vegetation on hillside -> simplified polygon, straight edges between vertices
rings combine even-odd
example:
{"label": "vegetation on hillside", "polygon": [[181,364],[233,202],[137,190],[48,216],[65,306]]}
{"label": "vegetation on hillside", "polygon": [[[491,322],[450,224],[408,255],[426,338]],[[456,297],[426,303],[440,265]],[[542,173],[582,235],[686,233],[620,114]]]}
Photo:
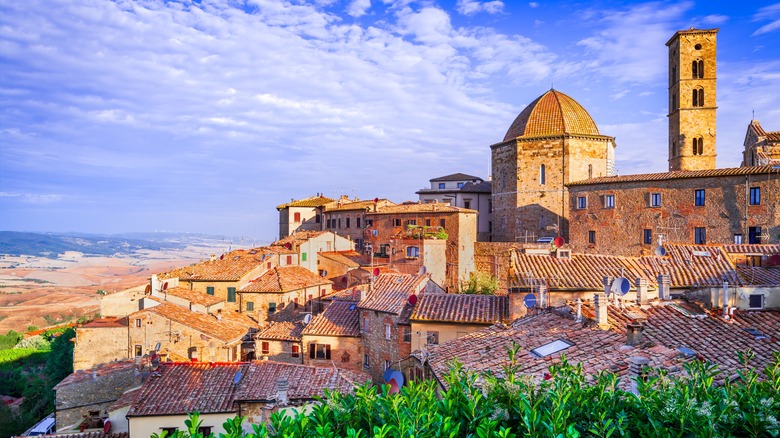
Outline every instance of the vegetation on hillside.
{"label": "vegetation on hillside", "polygon": [[[493,438],[546,437],[565,438],[588,437],[714,437],[738,436],[763,437],[780,435],[780,352],[765,370],[765,379],[759,380],[757,372],[749,367],[750,354],[740,354],[741,368],[723,373],[710,363],[694,361],[684,365],[687,377],[673,377],[648,370],[646,376],[637,383],[637,394],[619,389],[619,379],[612,373],[602,372],[592,382],[584,375],[581,365],[572,365],[566,362],[551,366],[543,381],[534,383],[530,377],[517,377],[518,366],[515,360],[518,348],[509,351],[510,364],[503,369],[500,377],[488,373],[480,375],[466,371],[456,363],[445,380],[449,390],[438,392],[433,381],[407,384],[399,394],[389,395],[387,384],[379,391],[369,385],[360,386],[353,395],[330,393],[308,414],[298,413],[292,416],[275,413],[268,424],[252,425],[253,433],[242,433],[240,417],[233,418],[223,425],[229,438],[304,437],[336,438],[457,437]],[[187,431],[177,431],[175,438],[204,438],[198,432],[199,418],[197,414],[190,417]],[[736,370],[737,379],[731,382],[727,377]],[[714,383],[720,378],[726,378],[722,386]]]}

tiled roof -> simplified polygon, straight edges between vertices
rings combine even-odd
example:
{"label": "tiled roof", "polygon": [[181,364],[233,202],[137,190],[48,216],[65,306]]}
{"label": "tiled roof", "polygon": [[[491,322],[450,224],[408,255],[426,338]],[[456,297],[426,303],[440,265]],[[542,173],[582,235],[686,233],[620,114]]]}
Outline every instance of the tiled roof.
{"label": "tiled roof", "polygon": [[360,301],[362,293],[358,287],[352,287],[335,292],[325,297],[325,299],[334,300],[356,301]]}
{"label": "tiled roof", "polygon": [[700,245],[664,244],[667,253],[665,257],[650,256],[642,257],[641,261],[648,275],[654,278],[661,274],[666,274],[670,276],[670,286],[678,288],[689,287],[711,286],[720,287],[725,279],[731,284],[741,284],[734,265],[721,246],[717,245]]}
{"label": "tiled roof", "polygon": [[[95,371],[98,378],[117,373],[127,372],[132,369],[135,365],[133,360],[124,360],[97,365]],[[91,380],[93,371],[92,369],[76,371],[67,376],[54,387],[54,389]]]}
{"label": "tiled roof", "polygon": [[415,213],[443,213],[474,212],[474,210],[464,209],[456,207],[443,203],[406,203],[385,207],[377,212],[373,212],[370,214],[392,214]]}
{"label": "tiled roof", "polygon": [[261,330],[256,334],[255,338],[262,340],[301,341],[301,334],[304,327],[302,323],[289,321],[281,321],[279,322],[271,322],[270,326]]}
{"label": "tiled roof", "polygon": [[151,375],[142,387],[136,401],[129,410],[127,417],[153,415],[175,415],[186,414],[197,411],[202,414],[234,412],[234,394],[238,388],[232,381],[237,372],[245,373],[248,366],[246,363],[162,363],[156,372]]}
{"label": "tiled roof", "polygon": [[508,317],[508,296],[460,294],[425,294],[418,301],[411,316],[411,321],[426,321],[480,324],[492,324],[498,321],[505,321]]}
{"label": "tiled roof", "polygon": [[328,231],[319,231],[306,230],[302,231],[298,231],[293,234],[287,236],[272,243],[271,246],[274,251],[278,251],[278,247],[284,247],[288,243],[292,244],[293,249],[297,249],[296,248],[310,239],[317,237],[330,232]]}
{"label": "tiled roof", "polygon": [[322,196],[313,196],[304,199],[298,200],[293,200],[290,202],[281,204],[277,206],[277,210],[280,210],[291,207],[318,207],[326,205],[336,201],[333,199]]}
{"label": "tiled roof", "polygon": [[239,385],[240,387],[235,396],[236,401],[275,401],[277,397],[277,383],[279,379],[286,379],[288,383],[288,398],[292,403],[296,400],[308,400],[324,396],[325,389],[346,393],[352,393],[356,385],[362,384],[371,379],[369,375],[332,367],[314,367],[302,365],[269,361],[252,362],[247,369]]}
{"label": "tiled roof", "polygon": [[763,267],[737,266],[736,270],[744,285],[761,286],[771,286],[780,287],[780,267]]}
{"label": "tiled roof", "polygon": [[140,392],[141,386],[133,388],[126,391],[109,407],[108,412],[112,411],[126,407],[128,407],[135,403],[136,400],[141,391]]}
{"label": "tiled roof", "polygon": [[318,253],[318,257],[328,259],[335,262],[342,264],[350,268],[355,268],[360,266],[360,263],[363,259],[363,255],[355,251],[350,250],[348,251],[336,251],[322,252]]}
{"label": "tiled roof", "polygon": [[460,191],[460,192],[471,193],[492,193],[492,184],[489,180],[476,183],[471,183],[471,182],[464,184]]}
{"label": "tiled roof", "polygon": [[439,177],[430,180],[430,182],[436,182],[457,181],[467,181],[482,180],[482,178],[475,176],[462,173],[457,173]]}
{"label": "tiled roof", "polygon": [[174,288],[170,288],[163,292],[163,296],[166,293],[175,297],[181,298],[195,304],[206,306],[210,306],[225,301],[225,300],[219,297],[201,292],[181,287],[176,287]]}
{"label": "tiled roof", "polygon": [[127,327],[128,323],[127,317],[107,317],[105,318],[100,318],[93,320],[88,323],[81,326],[80,328],[86,328],[121,327]]}
{"label": "tiled roof", "polygon": [[176,269],[160,275],[161,279],[178,277],[182,280],[189,281],[238,281],[249,272],[262,264],[264,260],[264,256],[273,252],[266,248],[256,248],[249,250],[235,250],[218,257],[214,260],[209,260],[185,267]]}
{"label": "tiled roof", "polygon": [[239,291],[241,292],[270,293],[276,293],[294,291],[309,287],[332,284],[330,280],[324,278],[300,266],[287,266],[285,267],[276,267],[267,271],[258,278],[253,280]]}
{"label": "tiled roof", "polygon": [[312,318],[311,322],[305,326],[301,334],[305,335],[344,336],[358,337],[360,334],[359,317],[360,313],[357,307],[357,303],[352,301],[333,301],[324,312]]}
{"label": "tiled roof", "polygon": [[360,302],[358,307],[362,309],[372,310],[395,314],[399,314],[407,302],[410,295],[415,294],[419,294],[424,288],[425,281],[427,281],[427,276],[423,275],[395,274],[381,274],[374,283],[372,289]]}
{"label": "tiled roof", "polygon": [[250,327],[258,327],[255,323],[248,318],[235,312],[221,312],[222,320],[218,321],[216,316],[193,312],[185,308],[166,302],[153,307],[142,310],[138,313],[146,312],[155,313],[161,316],[186,326],[227,343],[231,343],[240,339],[248,332]]}
{"label": "tiled roof", "polygon": [[[462,337],[430,348],[428,355],[428,361],[439,382],[444,385],[443,376],[448,372],[451,361],[456,359],[469,371],[492,371],[496,376],[504,377],[504,367],[510,365],[507,350],[514,342],[521,347],[517,357],[520,375],[528,375],[537,380],[541,380],[551,364],[559,362],[563,354],[571,364],[581,363],[585,374],[592,377],[601,371],[615,372],[621,377],[626,377],[630,356],[642,356],[649,359],[649,366],[675,371],[679,362],[677,351],[661,346],[628,349],[622,348],[626,340],[625,335],[609,330],[601,330],[590,324],[577,323],[572,317],[547,312],[519,319],[510,326],[497,324]],[[564,340],[573,344],[569,348],[539,359],[529,353],[532,350],[557,340]],[[629,385],[629,379],[622,378],[621,386]]]}
{"label": "tiled roof", "polygon": [[729,254],[760,254],[765,255],[780,254],[780,244],[731,244],[723,246],[724,251]]}
{"label": "tiled roof", "polygon": [[601,177],[566,183],[567,187],[603,184],[633,182],[656,181],[663,181],[676,179],[695,178],[702,178],[732,176],[763,174],[780,173],[780,170],[775,169],[770,165],[764,166],[755,166],[732,168],[709,169],[705,170],[687,171],[675,171],[659,173]]}
{"label": "tiled roof", "polygon": [[[636,278],[649,276],[644,272],[638,258],[589,254],[572,254],[569,259],[555,257],[548,255],[525,254],[517,253],[514,267],[520,287],[532,287],[538,285],[540,280],[546,280],[550,290],[604,290],[603,277],[607,276],[627,278],[630,282],[633,291]],[[651,288],[656,284],[654,276],[650,275],[647,282]]]}
{"label": "tiled roof", "polygon": [[593,135],[600,135],[597,126],[586,110],[577,102],[566,94],[551,89],[528,105],[517,117],[508,130],[503,141],[507,141],[519,137],[535,137],[552,136],[568,134]]}
{"label": "tiled roof", "polygon": [[374,205],[378,205],[378,208],[383,208],[388,205],[395,205],[392,201],[382,198],[375,202],[372,198],[372,200],[355,201],[344,203],[340,205],[336,204],[326,207],[325,211],[328,212],[343,211],[366,210],[373,209]]}

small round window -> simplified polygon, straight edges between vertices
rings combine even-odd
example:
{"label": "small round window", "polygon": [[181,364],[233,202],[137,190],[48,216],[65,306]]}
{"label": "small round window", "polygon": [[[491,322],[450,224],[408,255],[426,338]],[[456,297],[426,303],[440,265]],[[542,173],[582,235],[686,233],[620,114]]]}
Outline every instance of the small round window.
{"label": "small round window", "polygon": [[697,44],[694,46],[695,50],[701,50],[702,46],[701,44]]}

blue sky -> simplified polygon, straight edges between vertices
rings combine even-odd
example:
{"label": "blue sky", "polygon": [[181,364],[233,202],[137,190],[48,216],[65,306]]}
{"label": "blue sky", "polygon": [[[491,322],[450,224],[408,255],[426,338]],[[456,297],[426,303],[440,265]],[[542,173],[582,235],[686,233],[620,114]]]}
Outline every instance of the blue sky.
{"label": "blue sky", "polygon": [[0,0],[0,229],[24,231],[75,231],[105,233],[164,230],[233,235],[271,241],[278,231],[277,204],[321,192],[329,196],[409,200],[434,177],[459,172],[488,177],[490,166],[490,145],[500,141],[518,112],[552,86],[576,99],[588,110],[603,134],[617,137],[617,170],[622,174],[667,170],[666,42],[678,29],[718,27],[718,167],[738,167],[745,130],[754,113],[766,130],[780,130],[780,3],[717,1],[652,2],[610,1],[476,1],[355,0],[351,1],[204,0],[200,1]]}

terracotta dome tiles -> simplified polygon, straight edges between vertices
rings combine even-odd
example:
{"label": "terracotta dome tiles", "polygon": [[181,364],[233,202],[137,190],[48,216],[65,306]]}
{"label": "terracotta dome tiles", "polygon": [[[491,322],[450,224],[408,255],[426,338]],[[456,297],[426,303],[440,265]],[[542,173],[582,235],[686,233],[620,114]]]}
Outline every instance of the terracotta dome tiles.
{"label": "terracotta dome tiles", "polygon": [[520,113],[508,130],[504,142],[517,137],[539,137],[569,134],[592,135],[600,135],[597,126],[586,110],[572,98],[556,90],[549,90],[533,102]]}

